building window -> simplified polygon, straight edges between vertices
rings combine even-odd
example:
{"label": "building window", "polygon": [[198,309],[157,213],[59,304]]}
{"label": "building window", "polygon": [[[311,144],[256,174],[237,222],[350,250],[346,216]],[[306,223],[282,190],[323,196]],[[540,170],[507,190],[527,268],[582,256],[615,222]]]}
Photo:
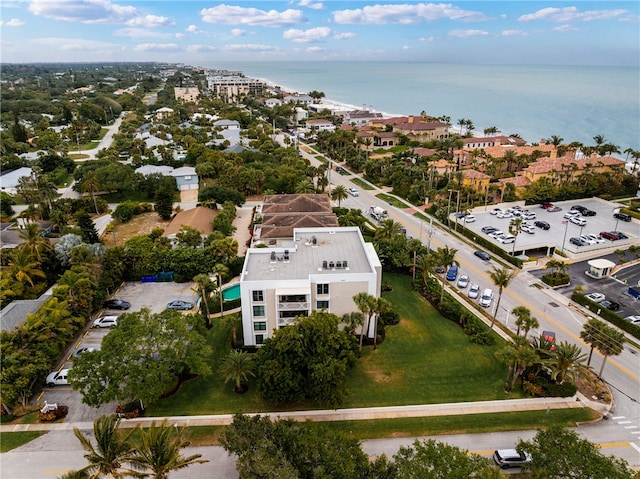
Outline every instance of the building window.
{"label": "building window", "polygon": [[256,331],[266,331],[267,325],[267,323],[263,321],[261,322],[255,322],[253,323],[255,332]]}
{"label": "building window", "polygon": [[324,301],[317,301],[316,309],[319,310],[323,309],[327,309],[328,311],[329,305],[329,301]]}
{"label": "building window", "polygon": [[322,294],[329,294],[329,284],[317,284],[317,294],[321,295]]}
{"label": "building window", "polygon": [[255,344],[258,345],[263,344],[264,342],[264,335],[262,334],[259,334],[255,335]]}
{"label": "building window", "polygon": [[264,295],[262,290],[258,290],[260,291],[253,291],[252,294],[254,303],[255,302],[263,302],[264,300]]}
{"label": "building window", "polygon": [[253,306],[253,316],[256,317],[264,317],[265,315],[265,307],[263,306]]}

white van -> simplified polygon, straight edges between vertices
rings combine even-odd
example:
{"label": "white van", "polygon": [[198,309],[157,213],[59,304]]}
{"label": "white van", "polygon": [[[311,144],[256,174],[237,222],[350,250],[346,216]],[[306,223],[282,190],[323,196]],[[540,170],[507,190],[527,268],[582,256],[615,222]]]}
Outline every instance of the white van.
{"label": "white van", "polygon": [[491,305],[493,297],[493,292],[491,289],[487,288],[488,289],[485,289],[480,297],[479,302],[480,306],[488,308]]}
{"label": "white van", "polygon": [[59,371],[54,371],[48,375],[45,382],[48,387],[52,387],[58,385],[69,385],[68,377],[68,373],[70,369],[66,368],[68,369],[63,369]]}

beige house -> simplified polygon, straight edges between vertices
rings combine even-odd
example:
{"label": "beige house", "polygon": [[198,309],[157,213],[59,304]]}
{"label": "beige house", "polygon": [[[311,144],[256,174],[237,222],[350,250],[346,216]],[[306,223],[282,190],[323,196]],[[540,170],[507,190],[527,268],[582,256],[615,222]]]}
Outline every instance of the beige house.
{"label": "beige house", "polygon": [[189,87],[174,87],[174,95],[176,100],[186,103],[197,103],[200,93],[198,88],[193,86]]}

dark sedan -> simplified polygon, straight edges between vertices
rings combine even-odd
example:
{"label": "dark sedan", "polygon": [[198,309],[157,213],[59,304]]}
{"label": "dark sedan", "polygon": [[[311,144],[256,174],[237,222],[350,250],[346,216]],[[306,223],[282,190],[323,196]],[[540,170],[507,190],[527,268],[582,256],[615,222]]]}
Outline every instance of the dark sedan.
{"label": "dark sedan", "polygon": [[175,300],[170,302],[167,304],[167,309],[177,310],[181,311],[185,311],[193,309],[194,305],[193,303],[185,301],[179,300]]}
{"label": "dark sedan", "polygon": [[103,303],[103,308],[108,309],[126,310],[130,308],[131,304],[129,302],[119,299],[110,299],[112,300],[108,300]]}
{"label": "dark sedan", "polygon": [[620,304],[614,301],[605,300],[600,303],[600,305],[601,305],[608,309],[612,311],[618,311],[620,308]]}
{"label": "dark sedan", "polygon": [[491,259],[490,258],[489,254],[483,251],[482,251],[479,250],[474,252],[474,255],[478,257],[483,260],[487,261]]}

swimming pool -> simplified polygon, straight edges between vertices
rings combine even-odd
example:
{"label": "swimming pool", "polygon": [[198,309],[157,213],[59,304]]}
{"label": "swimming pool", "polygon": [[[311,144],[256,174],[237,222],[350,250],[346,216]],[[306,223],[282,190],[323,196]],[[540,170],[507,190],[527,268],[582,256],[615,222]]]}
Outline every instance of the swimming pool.
{"label": "swimming pool", "polygon": [[224,301],[229,301],[234,300],[240,298],[240,283],[236,283],[226,288],[223,287],[222,294]]}

